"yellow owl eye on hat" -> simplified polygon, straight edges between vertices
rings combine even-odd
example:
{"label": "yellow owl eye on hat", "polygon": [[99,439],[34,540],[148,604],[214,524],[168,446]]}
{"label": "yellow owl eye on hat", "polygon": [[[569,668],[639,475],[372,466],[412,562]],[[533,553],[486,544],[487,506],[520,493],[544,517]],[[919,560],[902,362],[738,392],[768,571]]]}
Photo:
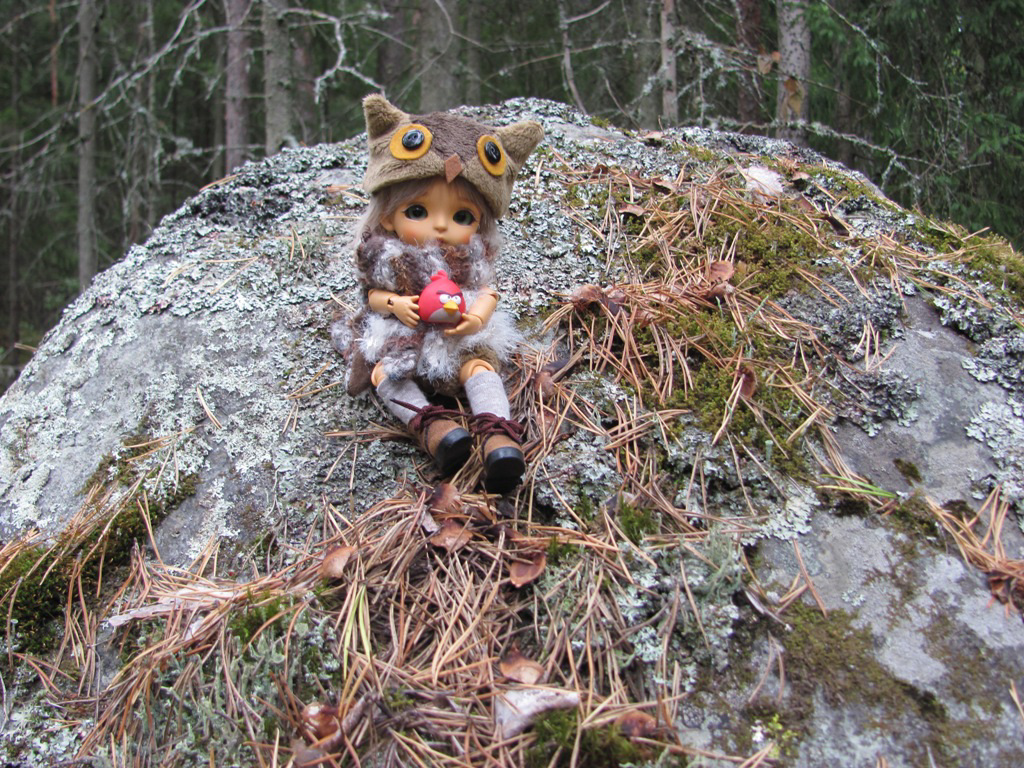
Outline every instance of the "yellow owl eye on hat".
{"label": "yellow owl eye on hat", "polygon": [[465,117],[441,112],[418,116],[406,114],[392,105],[381,94],[372,94],[363,100],[369,143],[369,162],[362,186],[370,195],[391,184],[440,176],[451,182],[460,176],[473,185],[487,201],[496,217],[500,218],[507,213],[512,187],[519,171],[529,155],[543,138],[543,130],[537,122],[524,121],[503,127],[493,128]]}

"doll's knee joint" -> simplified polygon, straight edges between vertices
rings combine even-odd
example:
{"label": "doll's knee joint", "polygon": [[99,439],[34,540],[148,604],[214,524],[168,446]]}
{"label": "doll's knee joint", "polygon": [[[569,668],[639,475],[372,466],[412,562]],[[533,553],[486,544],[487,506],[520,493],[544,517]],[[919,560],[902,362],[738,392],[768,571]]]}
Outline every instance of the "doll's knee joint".
{"label": "doll's knee joint", "polygon": [[378,362],[373,369],[371,373],[371,383],[375,389],[379,385],[384,379],[386,375],[383,369],[383,363]]}
{"label": "doll's knee joint", "polygon": [[481,359],[474,359],[463,364],[460,370],[459,377],[460,384],[464,384],[470,378],[478,373],[485,372],[496,372],[496,369],[489,363]]}

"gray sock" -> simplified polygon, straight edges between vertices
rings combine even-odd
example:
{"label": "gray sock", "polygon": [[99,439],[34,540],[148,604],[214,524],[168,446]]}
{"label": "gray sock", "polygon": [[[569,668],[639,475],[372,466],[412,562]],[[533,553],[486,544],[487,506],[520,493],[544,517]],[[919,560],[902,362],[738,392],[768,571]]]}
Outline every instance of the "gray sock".
{"label": "gray sock", "polygon": [[465,382],[464,386],[470,405],[473,414],[490,413],[506,419],[510,419],[510,406],[501,377],[494,371],[483,371],[472,376]]}
{"label": "gray sock", "polygon": [[397,404],[396,400],[420,408],[425,407],[430,404],[417,384],[409,379],[392,380],[386,377],[375,389],[390,412],[407,425],[416,412]]}

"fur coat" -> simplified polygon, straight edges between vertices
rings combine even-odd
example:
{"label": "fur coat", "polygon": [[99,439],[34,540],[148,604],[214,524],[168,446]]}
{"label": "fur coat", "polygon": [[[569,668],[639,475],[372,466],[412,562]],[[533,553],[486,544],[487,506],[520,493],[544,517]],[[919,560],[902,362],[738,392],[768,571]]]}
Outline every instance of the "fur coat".
{"label": "fur coat", "polygon": [[[371,367],[380,362],[387,376],[393,379],[416,377],[439,389],[448,389],[455,382],[461,365],[474,357],[490,358],[492,362],[505,362],[520,338],[511,317],[505,312],[495,311],[487,324],[477,333],[459,336],[444,336],[444,330],[450,326],[420,323],[410,329],[394,316],[377,313],[367,307],[354,318],[353,328],[357,350]],[[370,234],[364,237],[356,252],[357,273],[363,290],[381,289],[404,295],[419,295],[438,270],[444,270],[463,291],[467,308],[471,307],[480,290],[493,285],[496,250],[476,235],[467,246],[409,245],[394,237]]]}

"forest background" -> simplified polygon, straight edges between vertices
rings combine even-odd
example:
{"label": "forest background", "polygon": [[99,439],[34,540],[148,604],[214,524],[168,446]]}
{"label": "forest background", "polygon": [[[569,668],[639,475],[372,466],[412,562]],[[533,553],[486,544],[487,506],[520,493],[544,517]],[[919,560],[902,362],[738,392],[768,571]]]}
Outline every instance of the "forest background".
{"label": "forest background", "polygon": [[303,0],[131,0],[0,0],[0,180],[1,188],[0,392],[12,379],[66,304],[102,269],[117,260],[185,199],[243,162],[289,147],[341,140],[362,131],[361,96],[379,90],[411,113],[532,95],[574,104],[597,121],[642,131],[679,124],[786,137],[864,172],[893,199],[974,231],[989,227],[1020,246],[1024,241],[1024,211],[1017,200],[1024,158],[1024,0],[527,0]]}

